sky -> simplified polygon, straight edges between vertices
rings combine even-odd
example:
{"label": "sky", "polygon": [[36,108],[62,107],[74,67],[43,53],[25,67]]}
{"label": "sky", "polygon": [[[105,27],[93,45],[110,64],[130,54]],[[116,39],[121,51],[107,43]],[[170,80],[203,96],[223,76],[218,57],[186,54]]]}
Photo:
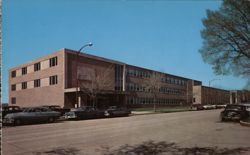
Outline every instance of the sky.
{"label": "sky", "polygon": [[208,0],[204,1],[192,0],[185,1],[181,0],[176,1],[172,0],[167,1],[119,0],[115,1],[99,0],[35,0],[3,0],[2,17],[2,21],[3,74],[2,81],[3,85],[2,94],[4,103],[8,102],[8,69],[46,55],[63,48],[67,48],[75,50],[79,50],[80,47],[89,42],[93,43],[92,47],[85,48],[84,52],[95,55],[124,62],[130,64],[163,72],[202,81],[203,85],[208,85],[209,81],[213,79],[220,79],[211,82],[211,86],[226,89],[241,89],[247,80],[231,76],[217,76],[213,73],[212,66],[204,63],[198,50],[202,47],[202,39],[199,32],[204,28],[201,20],[206,17],[206,9],[215,10],[221,5],[221,1]]}

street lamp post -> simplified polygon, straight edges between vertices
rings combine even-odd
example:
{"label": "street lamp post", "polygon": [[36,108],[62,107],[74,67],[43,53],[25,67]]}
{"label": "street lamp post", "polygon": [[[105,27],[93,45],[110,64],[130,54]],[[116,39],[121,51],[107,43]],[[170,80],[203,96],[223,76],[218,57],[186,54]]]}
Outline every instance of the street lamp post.
{"label": "street lamp post", "polygon": [[209,87],[210,87],[212,82],[218,80],[222,80],[220,79],[211,79],[213,80],[209,80]]}
{"label": "street lamp post", "polygon": [[76,57],[77,58],[76,61],[76,80],[77,84],[76,89],[76,107],[80,107],[81,105],[80,106],[81,102],[81,99],[79,95],[79,83],[78,68],[78,64],[79,54],[81,53],[82,49],[89,46],[90,47],[94,45],[90,42],[90,43],[83,45],[78,51]]}

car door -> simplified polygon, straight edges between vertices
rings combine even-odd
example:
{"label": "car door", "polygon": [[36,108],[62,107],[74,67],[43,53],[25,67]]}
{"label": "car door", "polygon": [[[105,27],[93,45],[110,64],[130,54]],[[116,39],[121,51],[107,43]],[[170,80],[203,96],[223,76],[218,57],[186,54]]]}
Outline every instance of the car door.
{"label": "car door", "polygon": [[40,108],[36,108],[33,113],[34,115],[33,114],[34,120],[35,122],[39,122],[43,121],[43,117],[42,110]]}
{"label": "car door", "polygon": [[49,116],[52,116],[51,111],[50,109],[42,108],[40,110],[39,117],[40,121],[46,122],[47,120],[48,122]]}
{"label": "car door", "polygon": [[86,118],[94,118],[95,117],[95,113],[94,109],[90,108],[86,109]]}
{"label": "car door", "polygon": [[34,108],[29,109],[28,111],[24,112],[24,114],[22,116],[22,121],[26,123],[33,123],[38,121],[37,112],[38,111]]}

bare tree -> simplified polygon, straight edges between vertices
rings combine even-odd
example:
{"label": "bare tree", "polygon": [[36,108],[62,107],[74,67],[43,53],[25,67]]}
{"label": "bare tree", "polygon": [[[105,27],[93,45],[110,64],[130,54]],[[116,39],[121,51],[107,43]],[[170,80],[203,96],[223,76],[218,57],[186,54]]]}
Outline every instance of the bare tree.
{"label": "bare tree", "polygon": [[162,84],[161,80],[163,76],[163,75],[159,73],[155,73],[155,72],[151,74],[149,79],[146,82],[146,91],[147,89],[149,93],[150,91],[153,95],[154,113],[155,111],[156,113],[156,104],[157,94],[159,94],[159,90],[160,90]]}
{"label": "bare tree", "polygon": [[96,69],[91,72],[88,73],[88,78],[86,78],[86,75],[82,75],[82,78],[79,78],[82,80],[79,80],[80,90],[85,93],[91,98],[93,102],[93,106],[96,106],[96,103],[98,94],[103,93],[101,92],[112,90],[112,85],[114,82],[112,78],[110,78],[114,76],[112,75],[111,77],[110,74],[112,74],[114,69],[114,65],[110,65],[103,71],[99,71]]}

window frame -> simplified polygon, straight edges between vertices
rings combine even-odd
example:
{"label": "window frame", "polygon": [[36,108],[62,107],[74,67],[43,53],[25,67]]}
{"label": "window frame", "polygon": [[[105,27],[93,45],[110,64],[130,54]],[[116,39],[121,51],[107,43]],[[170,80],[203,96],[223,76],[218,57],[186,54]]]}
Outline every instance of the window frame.
{"label": "window frame", "polygon": [[22,75],[26,75],[27,73],[27,67],[23,67],[22,70]]}
{"label": "window frame", "polygon": [[59,65],[58,64],[58,57],[56,56],[57,57],[53,57],[49,59],[49,64],[50,62],[49,66],[52,67]]}
{"label": "window frame", "polygon": [[11,86],[11,90],[14,91],[16,91],[16,84],[12,84]]}
{"label": "window frame", "polygon": [[11,77],[14,78],[16,77],[16,70],[12,71],[11,72]]}
{"label": "window frame", "polygon": [[27,89],[27,82],[22,82],[21,84],[22,86],[21,85],[22,90]]}
{"label": "window frame", "polygon": [[16,97],[11,97],[11,104],[16,104]]}
{"label": "window frame", "polygon": [[39,79],[35,79],[34,82],[34,88],[41,87],[41,80]]}
{"label": "window frame", "polygon": [[41,63],[39,62],[37,63],[35,63],[34,66],[34,72],[36,72],[40,70],[41,70]]}
{"label": "window frame", "polygon": [[49,85],[54,85],[58,84],[58,76],[56,75],[52,76],[50,76],[49,78],[50,82],[49,80]]}

